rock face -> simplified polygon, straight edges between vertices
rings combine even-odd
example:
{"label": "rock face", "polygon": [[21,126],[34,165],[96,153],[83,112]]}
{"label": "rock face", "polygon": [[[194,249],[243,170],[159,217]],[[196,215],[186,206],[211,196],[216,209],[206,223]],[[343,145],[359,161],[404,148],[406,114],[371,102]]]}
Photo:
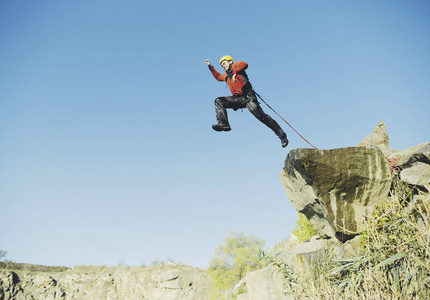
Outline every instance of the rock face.
{"label": "rock face", "polygon": [[380,197],[387,197],[391,183],[390,176],[390,169],[381,151],[375,147],[352,147],[328,150],[296,149],[291,151],[287,157],[283,171],[280,176],[289,199],[298,212],[303,213],[310,221],[320,235],[325,235],[343,240],[347,239],[363,229],[362,224],[363,218],[370,212],[372,207]]}
{"label": "rock face", "polygon": [[259,270],[247,273],[246,277],[246,281],[248,289],[248,293],[240,298],[238,296],[238,300],[244,299],[267,300],[283,300],[282,291],[282,283],[280,278],[275,274],[273,269],[269,267]]}
{"label": "rock face", "polygon": [[341,241],[345,241],[354,236],[363,230],[363,220],[372,210],[374,205],[381,199],[388,196],[391,183],[392,168],[399,172],[401,180],[408,184],[420,186],[424,188],[430,184],[430,143],[425,143],[403,151],[392,149],[389,145],[389,140],[385,125],[381,120],[373,132],[355,147],[328,150],[294,149],[288,155],[280,177],[289,198],[296,210],[302,213],[308,218],[319,234],[337,238]]}
{"label": "rock face", "polygon": [[106,268],[100,267],[96,270],[87,267],[83,269],[49,273],[43,272],[28,272],[24,271],[0,270],[0,299],[12,299],[16,300],[35,299],[101,299],[122,299],[126,300],[147,299],[171,300],[176,299],[209,299],[210,277],[206,271],[186,266],[165,266],[159,267],[113,268]]}

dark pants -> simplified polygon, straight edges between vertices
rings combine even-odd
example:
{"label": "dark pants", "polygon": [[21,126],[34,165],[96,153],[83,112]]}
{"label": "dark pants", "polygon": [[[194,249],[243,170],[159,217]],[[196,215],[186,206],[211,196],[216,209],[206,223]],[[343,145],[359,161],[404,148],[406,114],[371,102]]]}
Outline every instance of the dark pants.
{"label": "dark pants", "polygon": [[215,100],[216,117],[219,125],[229,125],[227,113],[227,108],[231,108],[235,110],[246,107],[255,117],[267,126],[279,137],[286,135],[282,129],[277,122],[264,112],[259,104],[255,93],[251,91],[248,94],[239,96],[232,96],[220,97]]}

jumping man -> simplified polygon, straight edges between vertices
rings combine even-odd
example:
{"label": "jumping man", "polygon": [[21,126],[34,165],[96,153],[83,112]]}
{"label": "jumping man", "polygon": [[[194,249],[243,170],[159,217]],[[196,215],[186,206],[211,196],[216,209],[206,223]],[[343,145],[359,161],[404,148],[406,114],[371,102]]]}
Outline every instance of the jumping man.
{"label": "jumping man", "polygon": [[245,71],[249,65],[246,62],[238,61],[234,63],[232,57],[227,55],[220,58],[220,63],[225,72],[226,73],[221,74],[211,65],[209,59],[205,61],[213,75],[218,81],[225,81],[230,89],[232,96],[218,97],[215,101],[216,116],[218,123],[212,126],[213,129],[217,131],[230,131],[231,129],[228,120],[226,108],[231,108],[235,110],[246,107],[255,117],[271,129],[280,139],[283,147],[288,146],[288,140],[285,133],[275,120],[274,120],[262,110],[257,100],[257,98]]}

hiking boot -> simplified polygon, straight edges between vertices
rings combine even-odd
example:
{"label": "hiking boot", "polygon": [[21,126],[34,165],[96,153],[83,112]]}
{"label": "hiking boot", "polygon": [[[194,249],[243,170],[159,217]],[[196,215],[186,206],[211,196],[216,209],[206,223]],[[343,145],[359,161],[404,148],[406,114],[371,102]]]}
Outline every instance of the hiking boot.
{"label": "hiking boot", "polygon": [[232,128],[228,125],[219,124],[215,124],[211,126],[213,127],[212,128],[216,131],[220,132],[221,131],[230,131],[231,129]]}
{"label": "hiking boot", "polygon": [[281,141],[282,145],[283,148],[288,147],[286,146],[290,143],[289,142],[287,138],[286,134],[284,134],[280,137],[279,137]]}

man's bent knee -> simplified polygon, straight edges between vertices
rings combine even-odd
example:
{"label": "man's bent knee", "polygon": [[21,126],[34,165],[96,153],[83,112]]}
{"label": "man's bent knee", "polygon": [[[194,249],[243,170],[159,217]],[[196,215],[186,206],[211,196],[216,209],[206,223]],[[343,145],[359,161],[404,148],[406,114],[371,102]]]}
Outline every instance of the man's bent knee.
{"label": "man's bent knee", "polygon": [[216,98],[214,102],[215,103],[215,107],[220,108],[225,108],[225,103],[224,98],[218,97],[220,98]]}

